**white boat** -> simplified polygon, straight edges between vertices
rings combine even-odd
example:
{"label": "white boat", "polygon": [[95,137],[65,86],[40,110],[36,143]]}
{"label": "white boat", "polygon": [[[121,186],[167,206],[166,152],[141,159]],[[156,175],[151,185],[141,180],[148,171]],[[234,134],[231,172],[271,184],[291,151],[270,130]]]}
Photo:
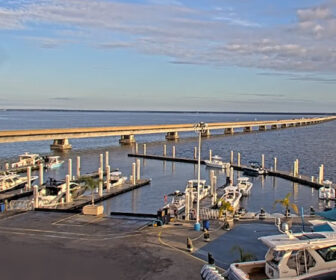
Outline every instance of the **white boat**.
{"label": "white boat", "polygon": [[323,182],[324,183],[323,187],[319,188],[319,199],[327,200],[331,200],[335,199],[335,190],[332,186],[332,182],[328,180]]}
{"label": "white boat", "polygon": [[126,182],[127,178],[126,176],[122,176],[122,172],[118,170],[114,171],[113,170],[110,174],[110,182],[112,183],[111,186],[112,187],[120,185]]}
{"label": "white boat", "polygon": [[185,207],[185,194],[177,190],[172,194],[173,196],[172,201],[165,206],[164,208],[168,208],[172,217],[179,214],[184,211]]}
{"label": "white boat", "polygon": [[239,177],[237,186],[238,190],[242,193],[243,196],[248,196],[250,193],[251,189],[253,185],[253,183],[248,181],[250,179],[247,177]]}
{"label": "white boat", "polygon": [[52,169],[60,167],[64,162],[63,160],[60,160],[60,156],[48,156],[47,158],[46,156],[45,163],[45,168],[50,169]]}
{"label": "white boat", "polygon": [[259,238],[268,248],[268,252],[266,253],[265,260],[231,264],[226,276],[230,280],[273,279],[293,280],[324,279],[336,279],[336,233],[330,232],[308,232],[310,233],[286,234],[267,236]]}
{"label": "white boat", "polygon": [[34,166],[44,162],[43,158],[38,154],[32,154],[27,152],[19,156],[19,161],[11,164],[11,167],[14,168],[26,167],[30,166]]}
{"label": "white boat", "polygon": [[229,186],[225,188],[224,189],[224,193],[219,200],[217,204],[218,208],[219,207],[222,205],[222,201],[230,203],[234,211],[239,209],[240,201],[242,194],[236,186]]}
{"label": "white boat", "polygon": [[[186,188],[186,192],[190,190],[191,188],[191,201],[196,202],[197,202],[198,190],[198,180],[196,179],[191,179],[193,180],[189,180],[187,185]],[[209,194],[210,186],[206,185],[206,180],[200,180],[199,191],[199,196],[200,194],[199,200],[201,200],[203,199]]]}
{"label": "white boat", "polygon": [[[14,173],[3,173],[0,177],[0,193],[2,193],[17,189],[22,188],[27,184],[28,180],[28,178]],[[31,176],[31,183],[37,179],[39,177],[37,176]]]}
{"label": "white boat", "polygon": [[266,169],[261,167],[261,166],[258,162],[252,161],[250,161],[250,166],[243,168],[243,173],[247,175],[254,176],[265,175],[267,174],[267,170]]}
{"label": "white boat", "polygon": [[222,168],[220,169],[230,168],[230,163],[224,162],[223,162],[221,157],[217,155],[214,155],[211,160],[206,160],[204,161],[206,165],[206,166],[214,168]]}
{"label": "white boat", "polygon": [[[55,206],[63,201],[61,199],[65,199],[66,193],[66,184],[64,180],[62,180],[58,181],[51,178],[45,183],[47,184],[44,184],[39,192],[39,206]],[[84,184],[79,184],[75,182],[70,182],[70,186],[69,184],[70,190],[71,198],[74,199],[80,196],[85,192],[86,188]]]}

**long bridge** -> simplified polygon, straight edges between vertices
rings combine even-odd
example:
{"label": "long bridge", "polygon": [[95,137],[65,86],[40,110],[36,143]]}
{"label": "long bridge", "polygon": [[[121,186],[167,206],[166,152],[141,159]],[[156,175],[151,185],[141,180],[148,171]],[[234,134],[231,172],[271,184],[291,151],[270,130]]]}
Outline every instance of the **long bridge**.
{"label": "long bridge", "polygon": [[[64,128],[29,130],[16,130],[0,131],[0,143],[53,140],[53,144],[51,145],[51,149],[61,150],[72,149],[68,139],[98,137],[119,136],[122,138],[118,141],[122,144],[131,144],[135,142],[135,135],[146,134],[156,134],[165,133],[167,140],[174,140],[179,138],[178,132],[186,132],[195,130],[195,124],[166,124],[164,125],[151,125],[129,126],[98,127],[76,128]],[[328,116],[326,117],[304,118],[297,119],[275,120],[232,122],[208,123],[206,129],[202,132],[202,136],[209,136],[212,130],[223,130],[223,134],[233,134],[236,129],[243,129],[244,132],[251,132],[255,130],[264,131],[271,129],[276,129],[309,125],[316,124],[323,122],[335,120],[336,116]]]}

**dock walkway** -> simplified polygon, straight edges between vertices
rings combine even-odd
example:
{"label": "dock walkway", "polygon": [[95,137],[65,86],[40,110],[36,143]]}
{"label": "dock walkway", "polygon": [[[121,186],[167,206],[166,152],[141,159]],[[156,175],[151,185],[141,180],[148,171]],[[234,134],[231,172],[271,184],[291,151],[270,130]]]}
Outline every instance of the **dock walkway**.
{"label": "dock walkway", "polygon": [[[271,169],[265,169],[267,170],[267,174],[271,176],[278,177],[289,180],[293,182],[298,183],[304,185],[310,186],[314,188],[318,189],[324,185],[318,183],[316,180],[312,181],[311,177],[310,177],[306,175],[302,175],[294,176],[292,172],[284,171],[277,170],[275,171]],[[135,157],[147,159],[167,161],[178,162],[197,164],[197,159],[183,158],[167,156],[155,155],[139,154],[129,153],[128,156],[131,157]],[[244,165],[231,164],[231,166],[235,170],[241,171],[248,166]],[[201,158],[201,163],[203,166],[206,162],[202,159]],[[332,186],[335,187],[335,184]]]}
{"label": "dock walkway", "polygon": [[[150,179],[141,179],[137,180],[136,184],[132,184],[128,181],[121,185],[111,188],[109,192],[105,190],[102,196],[97,195],[99,194],[94,194],[94,203],[98,203],[121,194],[128,192],[146,185],[150,184]],[[76,213],[80,212],[83,207],[91,203],[91,195],[85,195],[69,203],[59,204],[55,206],[47,207],[43,207],[35,208],[35,210],[40,211],[64,212],[71,212]]]}

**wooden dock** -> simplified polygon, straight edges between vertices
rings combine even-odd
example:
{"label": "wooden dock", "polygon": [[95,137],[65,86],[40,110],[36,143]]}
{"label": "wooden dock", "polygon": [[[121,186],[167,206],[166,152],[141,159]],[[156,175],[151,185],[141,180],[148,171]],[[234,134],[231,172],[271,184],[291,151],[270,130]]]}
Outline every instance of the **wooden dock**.
{"label": "wooden dock", "polygon": [[[36,211],[41,211],[62,212],[79,213],[85,205],[91,204],[91,194],[89,195],[84,195],[73,201],[69,203],[59,204],[56,206],[35,208]],[[102,196],[97,195],[99,194],[94,194],[94,203],[98,203],[126,192],[128,192],[146,185],[150,184],[150,179],[141,179],[137,180],[136,184],[132,184],[128,181],[120,186],[112,187],[108,193],[105,189]]]}
{"label": "wooden dock", "polygon": [[[266,169],[267,171],[267,175],[278,177],[297,183],[304,185],[305,185],[318,189],[324,185],[318,183],[316,180],[314,181],[311,180],[311,177],[304,175],[302,175],[294,176],[292,172],[282,171],[278,171],[280,170],[275,171],[270,169]],[[192,159],[175,157],[167,156],[156,155],[138,154],[131,153],[127,155],[130,157],[134,157],[148,159],[166,161],[179,162],[197,164],[197,159]],[[231,166],[235,170],[241,171],[248,166],[244,165],[231,164]],[[201,164],[204,165],[205,163],[203,159],[201,159]]]}
{"label": "wooden dock", "polygon": [[25,197],[31,196],[33,193],[33,188],[30,189],[32,190],[24,190],[24,188],[19,188],[21,189],[18,189],[10,191],[0,194],[0,202],[4,203],[7,199],[8,202],[12,200],[14,200]]}

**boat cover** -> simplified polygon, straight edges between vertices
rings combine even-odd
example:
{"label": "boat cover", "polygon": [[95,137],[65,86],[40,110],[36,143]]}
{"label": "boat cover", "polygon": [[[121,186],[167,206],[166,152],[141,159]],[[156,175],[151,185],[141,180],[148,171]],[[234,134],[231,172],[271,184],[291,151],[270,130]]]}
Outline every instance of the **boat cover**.
{"label": "boat cover", "polygon": [[316,212],[315,214],[325,218],[329,220],[331,220],[336,221],[336,208],[326,211],[320,212]]}

